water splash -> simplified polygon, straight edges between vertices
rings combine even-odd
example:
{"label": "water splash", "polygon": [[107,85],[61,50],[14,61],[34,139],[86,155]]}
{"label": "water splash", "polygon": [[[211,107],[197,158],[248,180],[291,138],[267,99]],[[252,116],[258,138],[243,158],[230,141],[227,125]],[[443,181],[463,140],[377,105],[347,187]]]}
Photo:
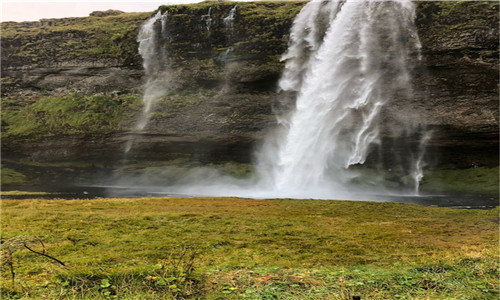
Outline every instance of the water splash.
{"label": "water splash", "polygon": [[[277,115],[279,127],[264,142],[262,149],[257,153],[256,175],[247,181],[223,176],[211,170],[191,174],[173,186],[167,188],[169,192],[194,195],[269,197],[369,199],[359,191],[353,196],[354,187],[351,183],[360,176],[359,166],[365,165],[375,147],[386,154],[387,150],[381,138],[383,129],[381,119],[385,107],[411,93],[410,58],[420,57],[420,42],[414,25],[415,9],[410,0],[386,1],[361,1],[357,0],[337,1],[314,0],[307,3],[295,19],[291,30],[289,47],[282,59],[286,65],[278,85],[284,102],[289,109]],[[416,159],[405,168],[408,175],[413,179],[416,193],[423,175],[425,146],[431,135],[424,134],[421,139]],[[154,58],[147,64],[149,51],[145,50],[140,52],[145,61],[145,68],[149,83],[150,74],[154,83]],[[236,6],[223,21],[225,26],[233,26]],[[212,20],[210,7],[207,15],[202,16],[206,30],[210,30]],[[144,37],[144,49],[157,49],[157,42]],[[414,127],[399,123],[407,137],[415,133]],[[232,52],[230,47],[221,57],[225,63]]]}
{"label": "water splash", "polygon": [[[305,6],[296,18],[291,31],[289,48],[283,57],[287,62],[280,83],[280,90],[295,92],[292,112],[279,117],[281,129],[267,141],[258,157],[258,172],[264,184],[278,192],[295,193],[301,194],[307,191],[312,194],[328,190],[331,195],[347,192],[347,184],[358,175],[351,167],[364,164],[374,145],[381,143],[379,122],[382,108],[392,100],[398,92],[411,89],[408,61],[411,54],[419,50],[419,43],[413,21],[415,17],[414,5],[408,0],[392,1],[353,1],[339,2],[312,1]],[[326,23],[326,31],[322,30]]]}

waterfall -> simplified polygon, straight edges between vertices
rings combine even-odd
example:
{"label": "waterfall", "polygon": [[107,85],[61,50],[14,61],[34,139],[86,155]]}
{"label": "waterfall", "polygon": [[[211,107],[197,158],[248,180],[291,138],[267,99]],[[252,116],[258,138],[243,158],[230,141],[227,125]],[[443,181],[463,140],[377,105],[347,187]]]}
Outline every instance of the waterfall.
{"label": "waterfall", "polygon": [[349,0],[341,2],[331,1],[310,1],[296,17],[291,30],[289,48],[282,58],[286,63],[279,85],[280,91],[290,93],[291,111],[278,117],[279,131],[267,139],[258,157],[257,171],[263,184],[279,193],[294,195],[306,194],[311,196],[345,192],[347,184],[358,175],[355,166],[364,164],[374,145],[381,145],[381,130],[380,121],[382,109],[400,95],[411,90],[410,73],[408,62],[411,55],[419,52],[420,44],[414,23],[415,13],[414,5],[409,0],[389,1],[368,1]]}
{"label": "waterfall", "polygon": [[[168,12],[162,14],[160,10],[158,13],[142,25],[140,29],[137,41],[139,42],[139,53],[143,60],[143,66],[147,80],[146,81],[145,90],[143,96],[144,107],[142,116],[137,125],[137,129],[143,130],[147,124],[152,106],[155,100],[165,95],[167,90],[161,77],[164,76],[164,71],[163,67],[166,59],[166,52],[164,47],[160,43],[166,33],[166,24]],[[160,26],[158,30],[158,20],[160,20]]]}
{"label": "waterfall", "polygon": [[[231,81],[232,71],[237,67],[237,63],[232,62],[231,60],[233,56],[234,48],[230,47],[224,51],[219,54],[218,60],[224,69],[224,83],[221,92],[223,94],[228,92],[231,88]],[[226,45],[233,45],[235,41],[234,40],[234,25],[236,16],[236,12],[237,6],[234,6],[229,12],[227,16],[223,18],[222,22],[225,29]]]}
{"label": "waterfall", "polygon": [[[167,35],[167,25],[168,11],[163,14],[159,10],[155,15],[146,21],[140,28],[137,40],[139,44],[138,50],[143,60],[143,68],[145,73],[146,81],[142,98],[143,102],[143,110],[135,126],[136,131],[143,131],[148,123],[150,113],[156,100],[166,95],[168,86],[165,82],[168,75],[165,66],[167,57],[167,53],[162,44]],[[125,153],[129,152],[133,144],[133,138],[125,144]]]}
{"label": "waterfall", "polygon": [[432,133],[432,132],[429,131],[424,133],[420,139],[418,150],[418,155],[415,161],[414,169],[412,173],[412,177],[414,184],[414,192],[417,196],[419,193],[420,182],[424,177],[423,173],[423,169],[425,165],[424,158],[426,147],[427,144],[431,137]]}
{"label": "waterfall", "polygon": [[207,14],[201,16],[201,21],[205,22],[205,29],[209,32],[211,27],[212,21],[211,15],[212,9],[212,7],[210,7],[207,13]]}
{"label": "waterfall", "polygon": [[234,6],[229,12],[228,16],[226,16],[223,20],[224,25],[226,28],[230,28],[232,29],[233,27],[236,14],[236,10],[237,6]]}
{"label": "waterfall", "polygon": [[[380,170],[396,170],[390,174],[401,184],[409,181],[417,194],[423,173],[426,144],[430,138],[430,133],[421,134],[419,141],[415,143],[418,122],[404,111],[398,116],[387,117],[385,110],[393,104],[411,97],[411,60],[420,59],[420,44],[414,23],[415,7],[410,0],[380,1],[363,1],[355,0],[335,1],[313,0],[305,5],[293,22],[287,51],[282,56],[285,66],[278,84],[279,100],[277,115],[278,127],[265,138],[262,146],[256,154],[255,177],[246,180],[223,176],[214,171],[198,172],[194,171],[178,183],[168,187],[170,193],[197,195],[264,197],[370,199],[365,187],[378,187],[384,178]],[[141,27],[138,40],[147,80],[144,95],[144,112],[136,128],[143,131],[148,121],[148,116],[156,99],[165,96],[168,88],[167,55],[164,44],[168,36],[167,15],[159,12]],[[233,48],[229,47],[217,57],[226,71],[225,84],[221,92],[226,92],[230,83],[230,71],[237,70],[237,63],[230,60]],[[236,15],[236,5],[223,20],[228,45],[234,43],[233,28]],[[396,149],[404,149],[386,167],[383,156],[391,152],[388,139]],[[201,18],[203,30],[210,31],[212,23],[212,7]],[[372,189],[370,193],[381,191]]]}

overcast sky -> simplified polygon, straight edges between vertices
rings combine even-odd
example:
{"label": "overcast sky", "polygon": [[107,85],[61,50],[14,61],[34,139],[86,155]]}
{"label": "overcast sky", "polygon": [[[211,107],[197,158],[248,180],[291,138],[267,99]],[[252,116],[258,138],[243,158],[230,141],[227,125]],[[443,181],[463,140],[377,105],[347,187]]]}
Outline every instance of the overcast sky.
{"label": "overcast sky", "polygon": [[163,0],[165,1],[149,0],[140,2],[136,1],[119,1],[115,0],[95,1],[66,0],[64,1],[53,0],[49,1],[33,1],[11,0],[0,0],[2,10],[1,17],[1,21],[36,21],[43,18],[81,17],[88,16],[91,12],[111,9],[115,9],[127,12],[153,11],[163,4],[190,3],[200,2],[203,0]]}

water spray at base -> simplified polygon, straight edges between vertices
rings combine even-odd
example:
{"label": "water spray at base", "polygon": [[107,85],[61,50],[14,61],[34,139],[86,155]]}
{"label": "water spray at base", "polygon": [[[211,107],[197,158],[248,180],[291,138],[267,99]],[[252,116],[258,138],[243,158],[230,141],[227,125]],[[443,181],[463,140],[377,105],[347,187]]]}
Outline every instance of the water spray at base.
{"label": "water spray at base", "polygon": [[[185,178],[169,184],[164,188],[172,193],[219,196],[314,198],[359,199],[368,199],[370,193],[377,193],[385,191],[374,183],[371,188],[359,185],[359,178],[366,177],[362,168],[368,161],[373,165],[382,164],[371,157],[375,148],[382,152],[386,151],[382,137],[387,124],[382,124],[383,109],[395,102],[411,97],[411,60],[420,57],[420,44],[414,23],[415,7],[411,0],[387,1],[313,1],[307,3],[295,19],[291,29],[288,49],[281,59],[286,62],[279,84],[280,99],[283,110],[277,114],[279,126],[269,134],[256,154],[255,175],[249,179],[237,179],[219,174],[212,170],[189,172]],[[165,21],[168,15],[159,12],[142,26],[139,35],[140,46],[139,51],[144,61],[144,68],[148,79],[144,95],[145,108],[137,129],[144,130],[154,99],[164,96],[166,88],[161,86],[164,69],[154,67],[164,64],[166,54],[158,42],[166,28]],[[431,134],[424,133],[412,153],[417,153],[408,165],[413,166],[402,171],[413,179],[414,193],[418,192],[423,173],[425,148]],[[405,128],[406,137],[417,135],[416,128],[406,124],[404,116],[389,126]],[[236,5],[222,21],[231,31],[235,20]],[[213,18],[211,7],[207,14],[202,16],[207,32],[212,25]],[[374,182],[380,182],[382,174],[375,174]],[[408,143],[408,147],[415,147],[400,137],[398,143]],[[233,50],[228,48],[226,56]],[[156,25],[161,19],[161,26]]]}

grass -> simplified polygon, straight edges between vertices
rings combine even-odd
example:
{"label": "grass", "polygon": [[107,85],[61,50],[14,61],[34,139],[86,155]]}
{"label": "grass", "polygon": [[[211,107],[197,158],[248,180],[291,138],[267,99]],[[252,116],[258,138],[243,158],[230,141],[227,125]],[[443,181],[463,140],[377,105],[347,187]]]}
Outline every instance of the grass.
{"label": "grass", "polygon": [[38,192],[22,191],[15,190],[11,191],[0,191],[0,196],[6,197],[11,196],[16,196],[21,195],[25,196],[32,195],[46,195],[49,193],[43,192]]}
{"label": "grass", "polygon": [[[185,298],[212,299],[348,299],[354,295],[369,299],[498,299],[498,210],[460,210],[392,203],[303,200],[258,200],[231,198],[162,198],[71,200],[8,200],[5,196],[2,205],[2,236],[4,247],[25,236],[41,238],[45,246],[46,253],[64,262],[66,267],[21,248],[12,253],[16,276],[13,283],[9,272],[2,272],[2,297],[32,299],[44,298],[55,299],[162,299]],[[29,247],[41,252],[41,244],[33,243]]]}
{"label": "grass", "polygon": [[88,96],[73,93],[62,96],[43,98],[32,104],[24,106],[20,106],[8,99],[2,99],[2,130],[4,138],[19,137],[24,138],[41,139],[47,136],[84,134],[99,135],[106,134],[117,131],[128,124],[130,116],[140,108],[140,98],[135,95],[128,95],[112,96],[101,94]]}
{"label": "grass", "polygon": [[444,169],[428,171],[426,172],[422,182],[422,188],[427,191],[441,191],[445,190],[458,192],[481,193],[493,194],[498,195],[499,191],[499,167],[492,168],[482,167],[477,168],[461,169]]}
{"label": "grass", "polygon": [[2,165],[0,173],[1,175],[1,181],[2,185],[16,185],[26,183],[26,179],[27,179],[25,175],[17,171],[8,168],[4,168]]}
{"label": "grass", "polygon": [[7,42],[5,49],[6,53],[9,57],[9,64],[22,65],[27,63],[36,64],[42,64],[48,61],[52,62],[63,61],[67,59],[115,59],[125,64],[134,63],[138,60],[137,46],[135,40],[138,31],[139,25],[147,19],[151,13],[125,13],[120,15],[100,17],[73,18],[57,19],[53,20],[53,26],[44,26],[28,25],[28,23],[2,22],[2,37],[8,42],[20,39],[24,41],[20,47],[11,45]]}

